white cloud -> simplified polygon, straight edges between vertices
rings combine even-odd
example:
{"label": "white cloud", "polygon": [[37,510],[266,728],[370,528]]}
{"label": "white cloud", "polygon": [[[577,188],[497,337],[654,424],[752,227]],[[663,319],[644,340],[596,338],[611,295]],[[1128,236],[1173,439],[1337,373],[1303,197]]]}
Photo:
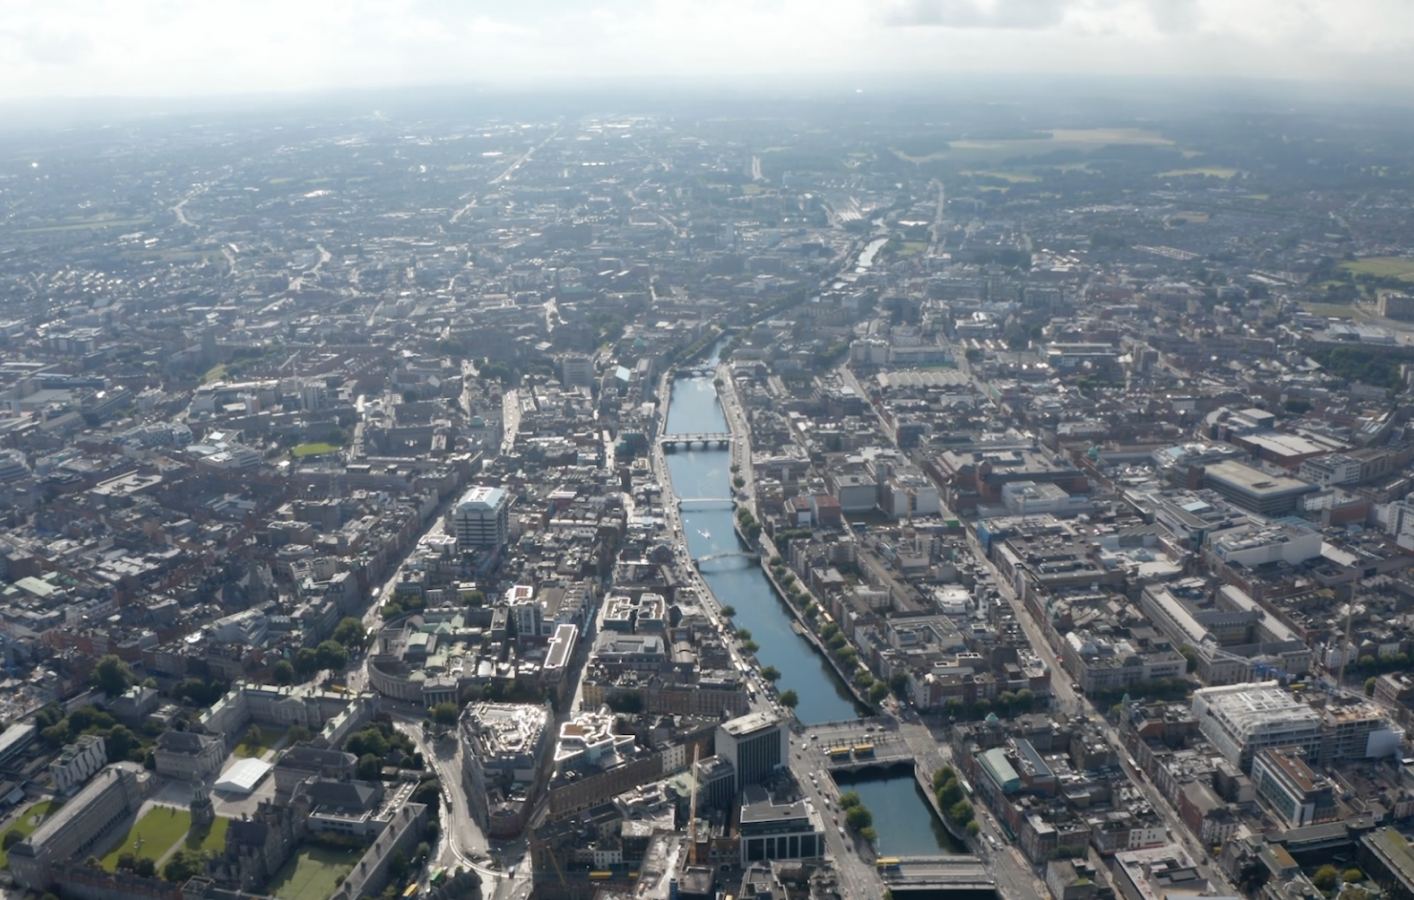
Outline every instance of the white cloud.
{"label": "white cloud", "polygon": [[475,0],[51,0],[39,4],[0,0],[0,96],[180,95],[408,84],[602,79],[694,75],[924,74],[962,72],[1243,75],[1411,83],[1414,23],[1405,0],[589,0],[533,0],[495,5]]}

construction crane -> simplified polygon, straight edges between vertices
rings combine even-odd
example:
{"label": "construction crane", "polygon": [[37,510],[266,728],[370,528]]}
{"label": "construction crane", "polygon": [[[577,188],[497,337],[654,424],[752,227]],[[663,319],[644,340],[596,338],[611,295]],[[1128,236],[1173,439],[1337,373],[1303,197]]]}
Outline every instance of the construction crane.
{"label": "construction crane", "polygon": [[1344,692],[1344,673],[1350,649],[1350,635],[1356,595],[1357,580],[1351,582],[1350,598],[1347,603],[1347,614],[1344,635],[1344,640],[1341,650],[1340,662],[1336,678],[1336,690]]}
{"label": "construction crane", "polygon": [[552,864],[562,886],[568,889],[568,883],[554,853],[553,849],[547,846],[546,853]]}
{"label": "construction crane", "polygon": [[697,865],[696,814],[698,795],[698,765],[701,746],[699,742],[694,748],[688,830],[689,844],[689,863],[693,866]]}

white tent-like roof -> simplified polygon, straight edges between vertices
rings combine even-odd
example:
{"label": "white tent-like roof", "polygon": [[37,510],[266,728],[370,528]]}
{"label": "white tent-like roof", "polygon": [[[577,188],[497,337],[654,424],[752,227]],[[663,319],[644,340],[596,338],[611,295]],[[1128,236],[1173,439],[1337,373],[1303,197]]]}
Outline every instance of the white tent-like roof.
{"label": "white tent-like roof", "polygon": [[213,785],[216,791],[249,794],[272,769],[270,764],[251,758],[241,760],[225,771]]}

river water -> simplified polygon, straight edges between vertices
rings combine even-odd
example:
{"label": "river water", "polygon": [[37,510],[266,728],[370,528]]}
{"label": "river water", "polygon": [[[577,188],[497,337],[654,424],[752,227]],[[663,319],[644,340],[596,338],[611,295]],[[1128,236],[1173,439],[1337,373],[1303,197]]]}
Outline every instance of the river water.
{"label": "river water", "polygon": [[[762,665],[771,665],[781,672],[780,690],[795,689],[799,697],[795,716],[806,725],[856,718],[859,713],[853,698],[828,663],[805,638],[791,631],[791,615],[754,559],[729,557],[701,562],[699,569],[720,603],[735,607],[735,627],[747,629],[760,647],[757,656]],[[744,550],[733,529],[735,513],[731,503],[730,450],[701,449],[677,450],[666,456],[675,495],[692,500],[683,504],[681,517],[690,554],[694,559],[715,553]],[[680,377],[674,381],[664,434],[728,432],[729,428],[719,405],[713,379],[709,377]],[[716,350],[708,363],[715,369]]]}
{"label": "river water", "polygon": [[882,857],[954,854],[967,852],[960,842],[951,836],[938,820],[910,769],[906,766],[896,766],[881,775],[874,769],[861,776],[834,776],[841,792],[853,791],[858,793],[863,803],[873,814],[873,826],[877,833],[876,852]]}

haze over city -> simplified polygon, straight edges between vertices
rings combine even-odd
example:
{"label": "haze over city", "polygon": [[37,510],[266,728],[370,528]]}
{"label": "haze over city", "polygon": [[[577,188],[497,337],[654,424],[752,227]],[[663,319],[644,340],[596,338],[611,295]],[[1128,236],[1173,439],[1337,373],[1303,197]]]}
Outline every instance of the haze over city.
{"label": "haze over city", "polygon": [[1408,2],[1300,0],[727,0],[465,3],[414,0],[0,3],[0,900],[1408,900],[1414,896],[1414,79]]}
{"label": "haze over city", "polygon": [[1401,0],[1241,0],[771,0],[715,0],[570,2],[559,0],[496,4],[411,0],[197,3],[58,0],[41,4],[6,4],[0,12],[0,96],[15,98],[54,96],[183,96],[446,84],[573,86],[659,77],[732,79],[770,90],[759,78],[874,76],[922,78],[961,74],[1242,77],[1400,86],[1410,84],[1414,18]]}

